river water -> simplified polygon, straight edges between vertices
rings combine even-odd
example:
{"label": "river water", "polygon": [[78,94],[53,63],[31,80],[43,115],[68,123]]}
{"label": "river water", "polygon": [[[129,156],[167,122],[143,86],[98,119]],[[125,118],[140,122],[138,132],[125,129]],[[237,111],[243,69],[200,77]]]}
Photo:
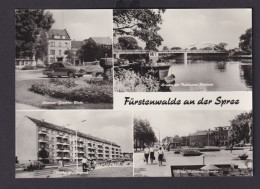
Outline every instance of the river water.
{"label": "river water", "polygon": [[240,61],[229,61],[225,62],[213,61],[203,61],[201,60],[197,61],[193,61],[189,60],[187,64],[183,64],[171,63],[169,70],[168,75],[173,74],[175,77],[175,84],[169,87],[170,91],[252,91],[252,63],[244,63]]}

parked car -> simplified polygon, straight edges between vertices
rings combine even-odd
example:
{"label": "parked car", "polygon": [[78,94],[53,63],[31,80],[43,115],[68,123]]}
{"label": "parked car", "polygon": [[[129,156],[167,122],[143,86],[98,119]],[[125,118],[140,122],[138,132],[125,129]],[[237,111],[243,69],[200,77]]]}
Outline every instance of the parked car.
{"label": "parked car", "polygon": [[31,161],[30,163],[26,164],[23,165],[23,170],[26,171],[30,171],[43,169],[45,166],[42,162],[38,161]]}
{"label": "parked car", "polygon": [[51,64],[50,63],[49,67],[44,70],[43,69],[43,74],[49,76],[47,77],[51,78],[55,76],[61,77],[62,76],[67,76],[72,78],[73,77],[81,77],[85,74],[85,70],[81,68],[74,66],[71,63],[67,62],[55,62]]}

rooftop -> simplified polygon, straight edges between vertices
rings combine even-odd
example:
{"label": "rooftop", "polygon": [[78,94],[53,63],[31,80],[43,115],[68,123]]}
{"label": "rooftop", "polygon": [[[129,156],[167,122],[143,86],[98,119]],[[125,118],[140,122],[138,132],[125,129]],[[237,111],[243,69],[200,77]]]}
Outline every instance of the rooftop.
{"label": "rooftop", "polygon": [[83,41],[71,41],[71,48],[81,49],[80,48],[82,47],[83,43]]}
{"label": "rooftop", "polygon": [[61,36],[59,37],[65,36],[65,38],[63,39],[70,40],[70,37],[66,29],[51,29],[46,32],[47,34],[47,38],[50,39],[58,39],[56,38],[54,37],[56,36]]}
{"label": "rooftop", "polygon": [[[38,126],[39,126],[55,130],[64,132],[72,134],[76,134],[76,133],[75,130],[69,129],[68,128],[56,125],[43,121],[30,117],[27,116],[28,118]],[[79,132],[78,131],[77,135],[81,137],[93,140],[99,142],[101,142],[111,145],[111,142],[113,146],[121,147],[120,146],[113,142],[98,138],[99,137],[94,137],[94,136]]]}
{"label": "rooftop", "polygon": [[108,37],[91,37],[88,39],[86,40],[91,40],[92,39],[96,44],[101,45],[112,45],[112,39]]}
{"label": "rooftop", "polygon": [[198,131],[190,135],[191,136],[197,136],[206,135],[214,133],[214,131],[210,130],[204,130],[202,131]]}

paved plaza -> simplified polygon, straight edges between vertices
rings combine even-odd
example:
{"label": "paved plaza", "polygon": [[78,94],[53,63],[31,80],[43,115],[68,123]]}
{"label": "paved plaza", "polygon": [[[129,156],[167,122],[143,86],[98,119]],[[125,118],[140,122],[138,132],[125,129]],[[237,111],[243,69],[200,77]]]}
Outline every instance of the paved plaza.
{"label": "paved plaza", "polygon": [[[162,162],[164,166],[159,166],[158,159],[157,160],[158,155],[155,151],[155,159],[153,164],[150,163],[150,158],[147,166],[143,159],[144,155],[142,152],[134,153],[134,177],[171,177],[171,166],[176,165],[203,165],[203,156],[205,165],[212,164],[233,164],[238,165],[239,168],[247,168],[247,166],[251,168],[252,166],[253,153],[247,149],[242,150],[236,150],[232,151],[232,153],[228,150],[224,150],[212,152],[205,152],[200,156],[194,156],[186,157],[181,153],[175,155],[173,151],[165,152],[166,162]],[[241,154],[246,153],[249,157],[245,160],[241,160],[237,157]],[[250,161],[250,163],[246,164],[247,161]]]}

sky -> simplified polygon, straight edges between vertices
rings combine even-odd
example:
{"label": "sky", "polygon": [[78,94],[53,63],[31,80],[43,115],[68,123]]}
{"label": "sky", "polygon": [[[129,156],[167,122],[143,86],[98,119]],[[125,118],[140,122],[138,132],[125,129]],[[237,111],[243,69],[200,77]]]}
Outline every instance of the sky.
{"label": "sky", "polygon": [[236,115],[238,115],[243,112],[249,112],[249,110],[245,110],[241,111],[236,110],[228,111],[224,110],[198,111],[200,110],[192,111],[183,111],[144,111],[136,112],[134,116],[138,118],[147,119],[150,123],[158,139],[159,137],[159,130],[161,139],[167,136],[172,137],[176,135],[181,136],[186,136],[190,134],[194,133],[199,130],[203,130],[214,129],[214,127],[223,126],[230,126],[230,120],[234,119]]}
{"label": "sky", "polygon": [[47,10],[45,11],[50,11],[53,15],[55,22],[52,26],[52,29],[67,29],[68,32],[72,40],[76,40],[81,41],[89,38],[90,37],[108,37],[112,38],[112,16],[112,10],[110,9],[105,10],[105,9],[101,10],[95,9],[83,10],[85,9],[73,9],[63,10],[55,9],[57,10],[50,9],[52,10]]}
{"label": "sky", "polygon": [[[165,13],[162,16],[163,22],[160,26],[161,30],[157,32],[162,36],[164,40],[159,48],[161,51],[163,46],[167,46],[168,48],[177,47],[187,48],[190,45],[206,42],[217,44],[221,42],[224,42],[228,44],[227,49],[238,47],[239,38],[248,28],[252,27],[252,13],[251,9],[167,9]],[[138,40],[139,45],[145,48],[145,44]]]}
{"label": "sky", "polygon": [[[40,111],[22,112],[24,111],[17,112],[16,119],[16,128],[26,120],[24,119],[29,119],[26,116],[41,120],[44,119],[44,121],[61,126],[65,126],[65,127],[98,137],[111,141],[116,143],[122,147],[122,152],[132,152],[133,131],[132,120],[132,113],[125,111],[112,111],[100,110],[90,111],[68,110],[63,110],[61,111]],[[82,120],[86,120],[86,122],[81,122]]]}
{"label": "sky", "polygon": [[[166,12],[162,15],[163,23],[160,25],[161,29],[158,33],[165,39],[159,49],[161,50],[163,46],[168,46],[168,48],[179,46],[178,47],[186,48],[190,45],[206,42],[215,43],[224,42],[228,44],[227,49],[238,47],[239,38],[248,28],[252,27],[252,13],[251,9],[167,9]],[[67,29],[72,40],[83,40],[92,37],[112,37],[113,29],[113,17],[111,9],[70,9],[66,10],[53,9],[49,10],[46,10],[52,12],[55,22],[51,28],[58,29]],[[144,43],[138,40],[140,46],[145,47]]]}

